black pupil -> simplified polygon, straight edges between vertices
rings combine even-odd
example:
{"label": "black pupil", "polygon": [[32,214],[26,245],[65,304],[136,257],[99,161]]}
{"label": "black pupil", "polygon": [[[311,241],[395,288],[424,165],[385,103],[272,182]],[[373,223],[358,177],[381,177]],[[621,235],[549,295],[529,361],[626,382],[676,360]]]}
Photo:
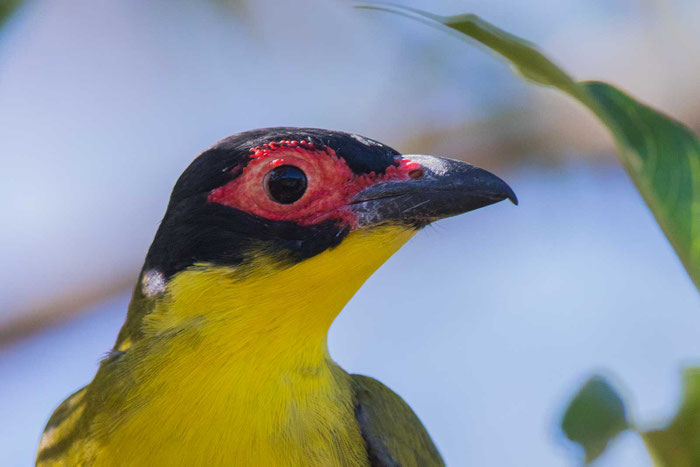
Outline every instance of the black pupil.
{"label": "black pupil", "polygon": [[303,171],[296,167],[289,165],[284,165],[274,169],[268,173],[266,178],[267,190],[271,199],[281,204],[291,204],[301,198],[305,192],[307,187],[307,178]]}

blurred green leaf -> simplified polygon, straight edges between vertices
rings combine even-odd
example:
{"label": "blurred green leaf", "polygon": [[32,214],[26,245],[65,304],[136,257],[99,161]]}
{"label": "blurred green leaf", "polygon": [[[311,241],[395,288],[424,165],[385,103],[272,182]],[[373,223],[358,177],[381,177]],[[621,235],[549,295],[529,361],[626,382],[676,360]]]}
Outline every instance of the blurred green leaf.
{"label": "blurred green leaf", "polygon": [[641,434],[654,461],[655,465],[666,467],[691,467],[700,465],[700,368],[695,367],[684,370],[684,393],[681,405],[673,421],[664,429],[645,432]]}
{"label": "blurred green leaf", "polygon": [[561,425],[564,432],[570,440],[579,444],[584,447],[586,462],[591,462],[603,453],[609,442],[620,433],[629,427],[625,407],[621,398],[612,386],[602,376],[594,376],[585,383],[570,403],[564,415]]}
{"label": "blurred green leaf", "polygon": [[691,367],[684,370],[683,399],[675,417],[665,428],[647,431],[640,430],[629,422],[623,401],[613,388],[602,377],[596,376],[590,379],[579,391],[570,403],[563,418],[561,426],[568,438],[584,447],[587,462],[594,460],[604,451],[608,443],[621,432],[627,429],[633,429],[642,437],[656,466],[663,467],[694,467],[700,465],[700,367]]}
{"label": "blurred green leaf", "polygon": [[589,82],[581,84],[598,105],[592,108],[615,135],[619,148],[619,158],[647,203],[696,284],[700,289],[700,144],[694,134],[681,124],[638,102],[622,92],[604,83]]}
{"label": "blurred green leaf", "polygon": [[642,104],[608,84],[597,82],[577,82],[529,43],[498,28],[474,15],[439,16],[419,10],[384,3],[364,3],[357,6],[361,8],[387,11],[411,17],[433,25],[442,25],[459,34],[484,46],[508,60],[523,77],[538,84],[555,87],[575,98],[593,111],[612,133],[619,147],[619,158],[661,226],[696,285],[700,289],[700,144],[692,132],[679,123]]}
{"label": "blurred green leaf", "polygon": [[21,0],[0,0],[0,27],[9,16],[17,7],[20,4]]}
{"label": "blurred green leaf", "polygon": [[523,77],[538,84],[556,87],[576,97],[582,97],[580,90],[572,78],[536,49],[535,45],[508,33],[472,14],[443,17],[442,23],[447,26],[466,35],[481,44],[485,45],[508,60]]}

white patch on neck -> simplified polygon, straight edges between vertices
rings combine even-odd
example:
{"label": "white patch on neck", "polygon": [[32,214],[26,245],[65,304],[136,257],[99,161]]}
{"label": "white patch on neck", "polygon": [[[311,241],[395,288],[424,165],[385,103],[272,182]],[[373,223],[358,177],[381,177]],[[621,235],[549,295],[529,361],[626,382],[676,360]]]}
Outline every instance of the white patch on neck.
{"label": "white patch on neck", "polygon": [[143,295],[150,298],[157,296],[165,292],[166,286],[166,281],[164,275],[159,270],[152,269],[144,273],[141,280],[141,286]]}

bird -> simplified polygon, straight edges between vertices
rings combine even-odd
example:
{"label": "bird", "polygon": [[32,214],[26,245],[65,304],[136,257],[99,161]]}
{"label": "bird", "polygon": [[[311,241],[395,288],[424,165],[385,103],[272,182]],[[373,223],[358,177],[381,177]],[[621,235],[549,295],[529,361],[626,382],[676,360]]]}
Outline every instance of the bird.
{"label": "bird", "polygon": [[329,355],[327,333],[336,316],[370,275],[422,228],[439,219],[457,215],[507,199],[518,204],[513,190],[498,176],[462,161],[435,156],[403,155],[385,144],[356,134],[312,128],[278,127],[246,131],[223,139],[199,154],[177,180],[133,291],[126,317],[113,348],[101,361],[93,380],[61,403],[50,418],[41,437],[36,460],[37,466],[172,466],[444,466],[443,458],[419,418],[402,398],[375,378],[345,372]]}

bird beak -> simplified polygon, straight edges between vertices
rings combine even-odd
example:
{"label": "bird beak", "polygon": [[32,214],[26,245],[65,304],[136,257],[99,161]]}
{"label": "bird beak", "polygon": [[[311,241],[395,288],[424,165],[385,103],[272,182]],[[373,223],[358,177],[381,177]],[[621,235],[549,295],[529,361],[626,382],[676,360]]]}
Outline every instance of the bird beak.
{"label": "bird beak", "polygon": [[390,180],[378,183],[359,192],[351,201],[350,208],[356,215],[358,228],[367,228],[381,224],[394,222],[411,224],[421,226],[436,220],[464,213],[508,199],[517,205],[517,197],[511,188],[497,176],[487,171],[464,162],[441,157],[422,155],[409,155],[403,157],[422,166],[422,175],[406,180]]}

